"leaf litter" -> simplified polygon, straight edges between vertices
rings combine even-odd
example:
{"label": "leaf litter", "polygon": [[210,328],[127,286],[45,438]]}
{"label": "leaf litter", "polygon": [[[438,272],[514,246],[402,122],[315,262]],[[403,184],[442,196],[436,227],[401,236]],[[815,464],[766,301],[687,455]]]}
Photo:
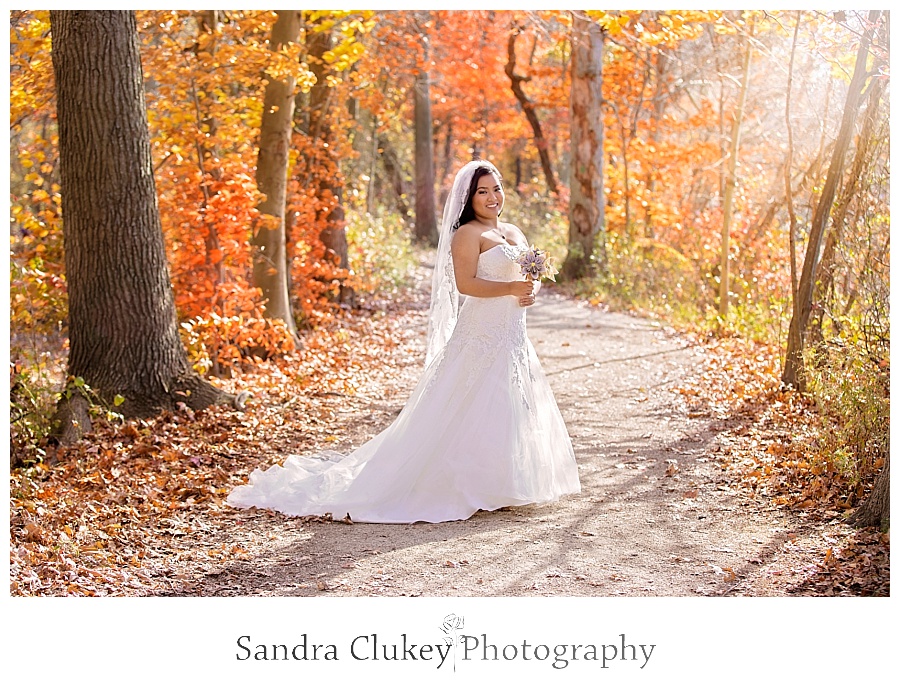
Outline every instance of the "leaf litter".
{"label": "leaf litter", "polygon": [[[781,594],[889,596],[889,534],[870,529],[853,529],[844,521],[864,500],[873,482],[852,484],[816,445],[821,429],[814,404],[801,393],[783,387],[780,380],[781,368],[780,351],[775,347],[736,338],[708,339],[703,342],[705,368],[693,379],[684,381],[679,391],[689,401],[692,412],[728,421],[721,426],[714,456],[728,474],[727,484],[718,488],[735,489],[768,507],[791,512],[823,535],[815,539],[804,538],[805,555],[817,562],[793,568],[793,581]],[[726,583],[735,579],[734,571],[722,566]],[[789,545],[798,541],[797,533],[788,533],[784,538]],[[684,495],[696,496],[696,489]]]}
{"label": "leaf litter", "polygon": [[[333,326],[306,333],[303,349],[278,361],[257,361],[236,379],[221,379],[215,383],[230,392],[253,390],[244,412],[218,407],[192,413],[187,408],[151,419],[118,423],[99,420],[91,434],[70,447],[47,446],[44,460],[10,472],[10,591],[12,595],[86,596],[172,594],[189,591],[190,585],[174,574],[173,562],[188,559],[200,575],[221,571],[223,564],[250,558],[245,547],[218,545],[216,536],[224,527],[250,522],[262,515],[253,510],[237,512],[224,503],[230,490],[243,482],[253,469],[340,437],[346,437],[388,423],[396,410],[381,400],[391,397],[393,389],[404,384],[403,363],[421,358],[421,337],[408,334],[421,328],[421,317],[401,296],[373,311],[348,314]],[[349,514],[339,517],[330,514],[297,521],[353,524]]]}

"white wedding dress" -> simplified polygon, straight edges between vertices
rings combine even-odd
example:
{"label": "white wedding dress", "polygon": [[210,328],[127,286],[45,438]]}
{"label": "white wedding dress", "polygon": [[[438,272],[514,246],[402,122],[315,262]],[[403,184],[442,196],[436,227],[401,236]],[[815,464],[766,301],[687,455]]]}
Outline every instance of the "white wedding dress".
{"label": "white wedding dress", "polygon": [[[230,506],[271,508],[289,515],[333,515],[337,520],[348,514],[353,521],[385,523],[440,522],[466,519],[479,510],[552,501],[580,490],[574,452],[561,415],[526,331],[526,311],[514,296],[479,298],[468,296],[459,309],[458,319],[446,345],[427,367],[403,410],[387,429],[345,457],[332,451],[308,456],[289,456],[283,466],[253,471],[247,484],[234,489],[227,499]],[[503,244],[483,252],[478,259],[477,277],[504,282],[523,278],[515,259],[520,249]]]}

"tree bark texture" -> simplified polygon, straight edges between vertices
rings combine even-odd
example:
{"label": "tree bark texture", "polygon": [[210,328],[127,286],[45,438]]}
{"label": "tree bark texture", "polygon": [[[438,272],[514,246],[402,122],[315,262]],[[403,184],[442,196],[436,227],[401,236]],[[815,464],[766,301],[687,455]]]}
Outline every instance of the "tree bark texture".
{"label": "tree bark texture", "polygon": [[863,504],[848,519],[851,524],[858,527],[874,527],[884,531],[889,530],[890,510],[890,459],[888,450],[886,454],[886,464],[876,479],[872,492]]}
{"label": "tree bark texture", "polygon": [[854,126],[858,115],[861,97],[868,74],[866,68],[869,47],[878,23],[880,11],[871,10],[868,17],[868,26],[860,41],[853,75],[849,86],[840,128],[824,185],[812,219],[807,247],[796,296],[797,302],[790,323],[784,369],[782,379],[785,384],[803,389],[803,355],[807,327],[812,309],[812,301],[822,241],[831,212],[838,184],[843,174],[846,155],[851,143]]}
{"label": "tree bark texture", "polygon": [[[285,214],[286,191],[290,143],[293,120],[295,79],[289,76],[282,80],[269,77],[265,91],[257,166],[257,187],[266,198],[257,206],[263,217],[255,231],[251,242],[255,248],[253,259],[253,284],[260,289],[265,300],[265,313],[268,318],[283,320],[292,334],[296,337],[296,328],[290,305],[286,259]],[[270,44],[273,51],[299,39],[300,17],[298,11],[278,11],[278,17],[273,27]]]}
{"label": "tree bark texture", "polygon": [[[433,134],[430,93],[430,77],[428,71],[423,70],[417,74],[414,99],[415,139],[415,170],[416,184],[415,207],[415,239],[432,246],[436,246],[438,241],[438,232],[436,215]],[[427,44],[426,46],[426,64],[427,62]]]}
{"label": "tree bark texture", "polygon": [[595,274],[597,269],[606,270],[606,241],[604,223],[603,164],[602,69],[603,36],[600,27],[586,17],[576,14],[573,23],[572,71],[570,103],[571,141],[571,177],[570,184],[568,253],[561,270],[563,279],[577,279]]}
{"label": "tree bark texture", "polygon": [[508,59],[504,70],[511,82],[511,88],[524,113],[533,131],[535,144],[538,150],[542,168],[549,191],[554,194],[558,194],[558,186],[549,155],[549,145],[543,133],[539,118],[532,102],[525,93],[522,84],[530,80],[530,77],[524,77],[516,73],[517,60],[515,47],[518,35],[522,32],[519,27],[513,27],[508,39],[507,52]]}
{"label": "tree bark texture", "polygon": [[[119,394],[126,400],[119,409],[128,416],[146,416],[183,402],[194,409],[232,399],[191,372],[180,340],[155,191],[135,17],[133,11],[51,11],[52,57],[56,84],[66,272],[69,304],[69,375],[80,378],[108,404]],[[82,415],[63,400],[58,418],[63,421],[62,435],[72,432],[71,420]]]}

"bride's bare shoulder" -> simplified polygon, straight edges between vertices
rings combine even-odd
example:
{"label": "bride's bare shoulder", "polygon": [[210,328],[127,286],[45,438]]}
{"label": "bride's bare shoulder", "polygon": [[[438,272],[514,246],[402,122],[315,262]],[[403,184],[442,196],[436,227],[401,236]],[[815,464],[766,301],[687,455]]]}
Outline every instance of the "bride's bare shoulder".
{"label": "bride's bare shoulder", "polygon": [[456,230],[456,234],[461,234],[472,235],[470,234],[480,235],[484,230],[484,228],[474,222],[467,222],[466,224],[460,225],[458,229]]}
{"label": "bride's bare shoulder", "polygon": [[460,226],[455,232],[451,242],[455,245],[478,243],[480,242],[482,229],[473,223],[469,223]]}

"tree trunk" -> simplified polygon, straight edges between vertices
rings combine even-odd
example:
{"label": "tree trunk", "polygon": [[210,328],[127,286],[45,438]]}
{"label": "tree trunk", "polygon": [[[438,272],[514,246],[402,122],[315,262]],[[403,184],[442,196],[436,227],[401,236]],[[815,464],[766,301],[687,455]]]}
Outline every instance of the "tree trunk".
{"label": "tree trunk", "polygon": [[730,272],[729,268],[730,232],[733,217],[733,201],[736,184],[736,169],[740,143],[741,127],[744,107],[749,86],[749,71],[752,48],[749,38],[745,33],[742,42],[744,46],[744,54],[741,87],[737,108],[732,126],[723,204],[723,218],[720,263],[720,279],[719,312],[720,317],[724,319],[727,314],[729,303],[729,292]]}
{"label": "tree trunk", "polygon": [[[415,236],[416,240],[436,247],[438,239],[434,188],[435,184],[433,140],[429,75],[428,71],[424,70],[419,72],[416,78],[414,99],[415,113],[415,172],[416,182],[415,205]],[[426,42],[426,65],[428,60],[428,47]]]}
{"label": "tree trunk", "polygon": [[515,48],[517,37],[521,32],[521,28],[516,26],[512,28],[508,39],[507,52],[508,59],[504,70],[511,82],[511,88],[524,113],[533,131],[535,144],[538,150],[542,168],[549,191],[554,194],[558,194],[558,186],[549,155],[548,143],[543,133],[539,118],[533,104],[522,89],[522,83],[530,80],[531,77],[524,77],[516,73],[516,53]]}
{"label": "tree trunk", "polygon": [[785,196],[789,219],[789,244],[792,304],[796,307],[797,282],[796,269],[796,251],[797,219],[793,201],[793,192],[791,182],[794,146],[793,139],[793,128],[791,120],[791,101],[793,78],[793,71],[796,47],[802,13],[797,10],[789,63],[785,107],[785,120],[787,136],[787,151],[783,174],[785,187]]}
{"label": "tree trunk", "polygon": [[[643,81],[638,91],[642,96],[636,99],[630,113],[629,121],[619,118],[621,137],[621,143],[623,174],[624,231],[627,244],[631,244],[634,221],[632,210],[631,167],[629,160],[629,154],[630,142],[636,138],[637,131],[643,109],[643,95],[646,91],[648,83],[651,77],[651,60],[647,59],[643,73]],[[617,118],[619,115],[618,108],[616,108]]]}
{"label": "tree trunk", "polygon": [[430,87],[430,72],[431,50],[429,34],[430,10],[413,12],[411,19],[413,28],[420,37],[422,48],[422,63],[415,76],[414,95],[415,199],[415,220],[413,236],[416,241],[431,246],[437,245],[439,235],[437,223],[435,200],[435,178],[434,133]]}
{"label": "tree trunk", "polygon": [[866,65],[869,47],[881,12],[873,9],[869,14],[868,25],[860,41],[853,75],[849,86],[840,128],[823,189],[813,216],[803,267],[796,297],[797,301],[789,328],[785,366],[782,377],[784,383],[801,389],[805,387],[802,373],[803,365],[802,361],[807,327],[812,309],[812,300],[821,246],[835,196],[838,182],[843,174],[845,158],[852,138],[852,132],[859,110],[861,95],[867,78]]}
{"label": "tree trunk", "polygon": [[[266,198],[258,207],[262,217],[251,241],[255,248],[253,262],[254,286],[261,288],[265,304],[265,313],[268,318],[283,320],[291,333],[296,337],[297,333],[290,305],[286,262],[285,207],[288,163],[293,119],[295,78],[289,76],[282,80],[270,78],[265,90],[257,168],[257,187]],[[278,18],[272,29],[271,50],[278,51],[286,44],[298,41],[300,26],[300,19],[298,11],[278,11]]]}
{"label": "tree trunk", "polygon": [[[203,10],[197,12],[198,30],[198,37],[194,47],[194,52],[199,62],[211,63],[216,47],[216,35],[219,22],[218,10]],[[224,253],[221,249],[216,223],[206,220],[205,224],[206,236],[205,242],[207,267],[209,268],[212,283],[217,287],[226,281]],[[215,165],[216,152],[204,142],[198,140],[197,145],[198,164],[201,175],[201,189],[203,196],[201,216],[206,218],[206,210],[214,192],[210,191],[205,179],[207,174],[217,181],[221,178],[221,169]],[[210,138],[215,135],[217,124],[215,118],[202,111],[197,83],[192,79],[191,84],[192,97],[194,101],[198,120],[198,129],[206,132]],[[218,370],[218,360],[214,358],[214,371]],[[204,37],[209,37],[203,47]]]}
{"label": "tree trunk", "polygon": [[602,70],[603,35],[599,25],[577,12],[573,21],[572,71],[570,100],[571,146],[572,151],[569,214],[569,229],[568,252],[561,271],[563,279],[577,279],[595,274],[597,268],[606,272],[606,241],[604,225],[603,162]]}
{"label": "tree trunk", "polygon": [[[650,133],[650,143],[654,150],[658,148],[660,140],[660,127],[662,122],[666,100],[668,95],[667,78],[668,57],[663,50],[658,50],[653,66],[654,74],[654,93],[652,99],[653,106]],[[657,180],[659,173],[657,168],[648,168],[646,177],[647,197],[652,200],[656,197]],[[653,203],[649,202],[646,207],[645,216],[645,234],[647,238],[653,239],[655,235],[654,226]]]}
{"label": "tree trunk", "polygon": [[[724,160],[727,155],[725,130],[725,116],[726,86],[727,80],[725,72],[722,67],[719,55],[721,36],[716,32],[712,23],[703,25],[708,37],[712,51],[713,65],[713,72],[718,78],[717,123],[720,158]],[[725,179],[725,165],[719,165],[717,178],[718,186],[718,198],[724,197]]]}
{"label": "tree trunk", "polygon": [[890,462],[889,453],[887,451],[886,464],[877,478],[872,491],[864,503],[852,514],[848,520],[852,525],[859,527],[875,527],[885,532],[889,529],[890,509]]}
{"label": "tree trunk", "polygon": [[[311,162],[313,166],[327,168],[317,170],[313,178],[316,185],[316,197],[326,201],[319,217],[322,228],[319,237],[326,249],[327,254],[340,269],[349,270],[349,257],[345,226],[345,213],[343,203],[343,185],[340,174],[339,161],[334,158],[332,143],[333,136],[329,117],[332,89],[327,83],[327,67],[323,56],[333,48],[333,39],[330,30],[313,31],[311,25],[307,30],[307,46],[311,71],[316,75],[316,82],[309,93],[309,135],[316,152],[316,159]],[[354,291],[341,282],[337,301],[341,303],[352,303],[355,298]]]}
{"label": "tree trunk", "polygon": [[[846,217],[852,201],[858,192],[868,160],[877,121],[882,96],[887,83],[880,79],[873,82],[868,90],[866,110],[862,118],[862,124],[852,163],[851,163],[846,185],[842,190],[841,195],[834,207],[832,229],[827,235],[820,263],[819,278],[815,291],[816,299],[824,303],[829,301],[834,291],[834,276],[837,248],[840,243],[846,223]],[[822,311],[818,312],[818,327],[812,327],[811,332],[816,336],[821,337]]]}
{"label": "tree trunk", "polygon": [[[760,239],[763,233],[775,218],[782,206],[786,204],[784,175],[783,170],[780,174],[782,179],[777,185],[780,190],[776,189],[764,209],[748,228],[746,234],[748,242],[752,244]],[[816,156],[797,181],[790,184],[793,194],[796,195],[807,189],[814,180],[819,178],[823,161],[828,155],[828,151],[819,151]]]}
{"label": "tree trunk", "polygon": [[409,217],[410,211],[406,201],[407,195],[400,162],[396,152],[387,136],[380,134],[376,134],[377,147],[389,185],[393,192],[396,208],[401,217],[405,220]]}
{"label": "tree trunk", "polygon": [[[191,372],[179,334],[155,191],[135,16],[132,11],[51,11],[52,57],[56,85],[66,272],[69,304],[69,376],[82,379],[103,402],[110,404],[118,394],[125,398],[119,409],[127,416],[148,416],[182,402],[195,409],[233,399]],[[57,431],[65,439],[75,439],[89,428],[84,401],[78,387],[70,386],[71,396],[62,398],[57,419],[63,424]]]}
{"label": "tree trunk", "polygon": [[450,118],[447,123],[447,130],[444,140],[443,165],[439,180],[440,187],[439,206],[443,208],[449,195],[450,190],[445,183],[452,171],[452,150],[454,141],[453,134],[453,122]]}
{"label": "tree trunk", "polygon": [[632,240],[631,233],[632,226],[630,196],[630,176],[628,150],[629,132],[628,128],[615,104],[611,104],[612,108],[616,114],[616,118],[619,126],[622,163],[622,195],[624,235],[626,244],[630,245]]}

